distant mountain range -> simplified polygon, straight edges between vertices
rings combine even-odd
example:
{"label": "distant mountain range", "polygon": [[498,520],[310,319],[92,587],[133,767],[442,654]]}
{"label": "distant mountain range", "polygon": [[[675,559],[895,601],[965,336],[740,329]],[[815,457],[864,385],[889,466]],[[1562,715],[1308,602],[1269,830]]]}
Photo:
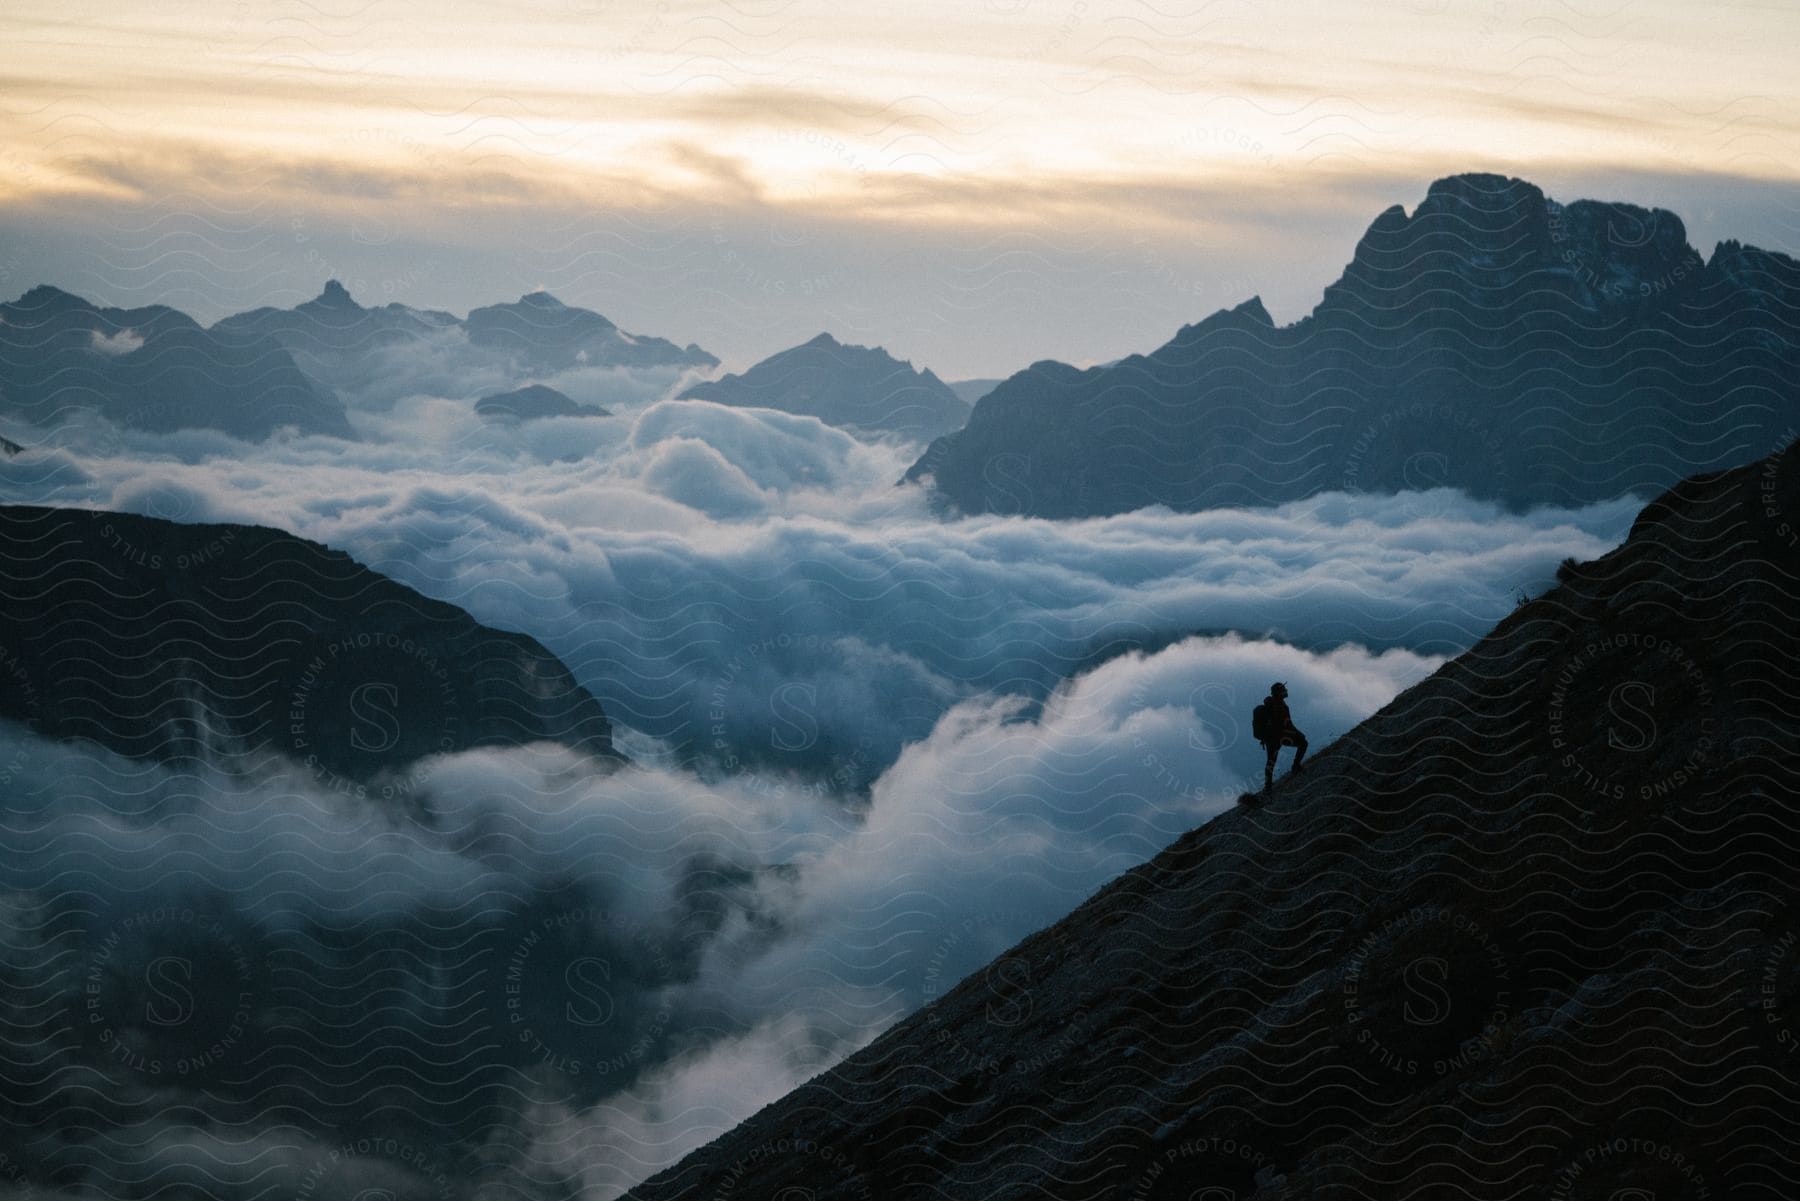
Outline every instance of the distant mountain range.
{"label": "distant mountain range", "polygon": [[922,372],[880,348],[841,344],[826,332],[809,341],[775,354],[745,371],[691,387],[681,397],[730,405],[769,408],[816,418],[829,425],[869,433],[893,433],[921,441],[961,427],[969,416],[969,404],[928,369]]}
{"label": "distant mountain range", "polygon": [[1530,183],[1489,174],[1439,179],[1413,213],[1391,206],[1364,233],[1348,266],[1309,317],[1278,327],[1257,298],[1184,328],[1158,350],[1085,371],[1047,360],[1009,378],[978,402],[965,428],[937,439],[909,472],[948,510],[1081,518],[1159,504],[1184,511],[1277,503],[1331,490],[1386,492],[1446,485],[1518,506],[1577,503],[1663,488],[1690,473],[1735,464],[1772,449],[1800,418],[1800,266],[1790,257],[1726,241],[1706,260],[1688,244],[1682,220],[1667,211],[1585,200],[1559,205]]}
{"label": "distant mountain range", "polygon": [[356,437],[335,394],[303,373],[283,344],[273,338],[235,327],[204,329],[189,316],[161,304],[131,309],[102,307],[53,287],[39,286],[0,306],[0,414],[37,425],[53,424],[74,411],[96,411],[120,426],[156,432],[193,428],[217,429],[246,440],[263,440],[281,426],[348,439]]}
{"label": "distant mountain range", "polygon": [[373,352],[422,341],[447,331],[459,331],[473,345],[506,360],[518,376],[552,374],[580,366],[643,368],[710,369],[720,361],[694,344],[683,348],[662,338],[629,334],[598,313],[565,304],[545,291],[532,292],[516,302],[475,308],[462,321],[446,311],[415,309],[395,303],[369,309],[357,303],[337,280],[329,280],[319,297],[290,309],[261,308],[225,318],[213,328],[267,336],[315,363],[323,378],[338,378]]}
{"label": "distant mountain range", "polygon": [[605,712],[557,659],[529,636],[487,628],[454,606],[430,599],[323,546],[270,528],[225,524],[185,524],[113,512],[0,506],[0,571],[10,583],[0,598],[0,647],[20,686],[0,691],[0,715],[55,739],[85,738],[126,756],[166,762],[190,761],[229,749],[281,755],[309,767],[330,787],[379,790],[422,755],[553,740],[608,760],[617,758]]}
{"label": "distant mountain range", "polygon": [[585,366],[637,369],[706,370],[718,366],[718,359],[696,346],[627,333],[596,312],[565,305],[544,291],[529,294],[514,303],[477,308],[466,317],[393,303],[371,308],[358,304],[338,281],[330,280],[318,297],[289,309],[264,307],[226,317],[207,329],[176,309],[158,305],[126,309],[99,306],[50,286],[39,286],[0,306],[0,415],[43,427],[78,411],[94,411],[124,427],[162,432],[194,428],[219,430],[246,440],[261,441],[281,427],[351,439],[357,437],[335,389],[359,388],[391,368],[383,356],[412,346],[441,359],[457,337],[492,363],[498,373],[523,380]]}
{"label": "distant mountain range", "polygon": [[1793,873],[1800,837],[1794,787],[1800,730],[1800,565],[1791,524],[1800,510],[1800,444],[1750,466],[1687,480],[1646,507],[1625,544],[1593,563],[1565,565],[1560,586],[1517,609],[1482,642],[1394,700],[1258,800],[1217,817],[1110,884],[1066,918],[1025,939],[860,1051],[627,1194],[638,1201],[694,1197],[1054,1197],[1066,1201],[1214,1198],[1791,1198],[1800,1138],[1800,892]]}

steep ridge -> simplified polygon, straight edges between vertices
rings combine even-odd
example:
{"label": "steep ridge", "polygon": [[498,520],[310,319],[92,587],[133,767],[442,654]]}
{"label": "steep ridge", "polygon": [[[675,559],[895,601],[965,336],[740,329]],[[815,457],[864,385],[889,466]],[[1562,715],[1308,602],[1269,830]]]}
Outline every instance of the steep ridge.
{"label": "steep ridge", "polygon": [[0,306],[0,401],[8,415],[39,425],[56,422],[70,410],[95,410],[120,425],[161,433],[186,428],[213,428],[247,440],[262,440],[282,426],[349,439],[355,437],[338,397],[304,374],[280,342],[250,330],[204,329],[182,312],[160,305],[129,309],[103,307],[50,286],[39,286]]}
{"label": "steep ridge", "polygon": [[1800,773],[1800,537],[1800,444],[1744,468],[1688,479],[1646,507],[1623,546],[1591,564],[1566,564],[1558,588],[1524,604],[1482,641],[1337,741],[1262,800],[1212,819],[825,1073],[635,1190],[632,1197],[849,1197],[1616,1198],[1791,1197],[1800,1192]]}
{"label": "steep ridge", "polygon": [[694,386],[681,397],[731,405],[765,407],[816,418],[828,424],[853,430],[897,433],[920,441],[963,427],[971,406],[928,369],[921,372],[881,348],[842,344],[825,332],[809,341],[768,357],[744,372]]}
{"label": "steep ridge", "polygon": [[1161,504],[1179,510],[1277,503],[1332,490],[1386,492],[1446,485],[1518,506],[1582,503],[1637,491],[1649,496],[1698,471],[1719,469],[1769,451],[1800,414],[1800,265],[1784,256],[1725,241],[1703,262],[1675,213],[1607,202],[1556,203],[1528,182],[1491,175],[1463,175],[1436,181],[1412,214],[1395,205],[1370,224],[1342,275],[1305,320],[1277,327],[1257,298],[1184,328],[1157,351],[1084,371],[1056,362],[1037,363],[999,385],[976,405],[965,429],[935,441],[905,478],[932,483],[936,499],[952,510],[1079,518]]}
{"label": "steep ridge", "polygon": [[311,767],[324,785],[362,795],[397,795],[406,790],[402,769],[422,755],[551,739],[614,760],[610,724],[597,701],[534,638],[485,627],[453,605],[431,600],[323,546],[270,528],[225,524],[184,524],[112,512],[0,506],[0,649],[14,685],[0,693],[0,715],[55,739],[85,738],[131,757],[181,763],[227,750],[276,753]]}

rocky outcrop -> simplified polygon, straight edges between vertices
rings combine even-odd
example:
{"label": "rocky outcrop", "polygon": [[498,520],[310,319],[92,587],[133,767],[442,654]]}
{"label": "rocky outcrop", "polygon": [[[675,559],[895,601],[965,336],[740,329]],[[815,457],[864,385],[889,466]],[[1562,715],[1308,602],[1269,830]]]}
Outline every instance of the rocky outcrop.
{"label": "rocky outcrop", "polygon": [[0,560],[8,586],[0,600],[0,644],[13,686],[0,693],[0,715],[56,739],[89,739],[123,755],[169,763],[273,753],[307,765],[327,786],[361,794],[404,791],[406,766],[427,755],[478,747],[555,740],[605,760],[615,759],[610,724],[597,701],[534,638],[483,626],[461,609],[423,596],[324,546],[269,528],[226,524],[181,524],[122,513],[0,506]]}
{"label": "rocky outcrop", "polygon": [[1323,751],[1265,798],[1213,819],[827,1072],[631,1193],[640,1199],[728,1195],[1128,1198],[1672,1198],[1793,1196],[1800,1172],[1800,906],[1800,636],[1800,445],[1743,468],[1687,479],[1646,507],[1625,545],[1593,563],[1566,564],[1558,587],[1522,605],[1486,638]]}
{"label": "rocky outcrop", "polygon": [[976,405],[965,429],[936,440],[908,473],[950,510],[1078,518],[1160,504],[1179,510],[1278,503],[1332,490],[1382,492],[1448,486],[1517,506],[1583,503],[1636,491],[1648,496],[1695,472],[1722,468],[1770,451],[1800,418],[1800,264],[1778,254],[1723,242],[1707,262],[1688,244],[1682,220],[1668,211],[1586,200],[1560,205],[1529,183],[1490,174],[1439,179],[1411,215],[1397,205],[1378,215],[1311,316],[1278,327],[1257,299],[1185,328],[1152,353],[1083,371],[1055,362],[1038,363],[1001,384]]}
{"label": "rocky outcrop", "polygon": [[816,418],[827,424],[856,431],[898,434],[913,440],[924,440],[963,427],[971,406],[928,369],[921,372],[879,348],[842,344],[826,332],[809,341],[775,354],[743,372],[700,384],[683,393],[682,399],[704,400],[731,405],[769,408]]}

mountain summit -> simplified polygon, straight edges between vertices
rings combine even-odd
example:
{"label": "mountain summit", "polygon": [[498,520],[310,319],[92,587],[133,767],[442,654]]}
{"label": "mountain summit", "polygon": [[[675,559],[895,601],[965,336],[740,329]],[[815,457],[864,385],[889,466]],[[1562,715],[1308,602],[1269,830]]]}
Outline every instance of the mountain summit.
{"label": "mountain summit", "polygon": [[1382,492],[1450,486],[1515,506],[1584,503],[1636,491],[1650,495],[1697,471],[1720,469],[1765,451],[1793,426],[1800,401],[1800,264],[1782,255],[1722,242],[1709,262],[1687,243],[1683,222],[1665,210],[1586,200],[1561,205],[1526,181],[1476,173],[1436,181],[1411,215],[1397,204],[1376,217],[1311,315],[1278,328],[1257,299],[1183,328],[1161,348],[1096,369],[1040,362],[983,396],[964,429],[935,440],[905,478],[929,484],[943,508],[1077,518],[1161,504],[1183,511],[1279,503],[1327,491]]}
{"label": "mountain summit", "polygon": [[444,311],[416,309],[396,303],[364,308],[337,279],[327,280],[319,296],[287,310],[265,307],[223,318],[213,329],[269,336],[297,354],[304,354],[309,368],[345,387],[365,378],[370,370],[364,360],[374,351],[421,342],[443,331],[461,331],[471,344],[511,361],[514,368],[528,376],[565,370],[577,366],[710,368],[719,360],[696,346],[679,347],[661,338],[630,335],[598,313],[565,304],[546,291],[533,291],[514,302],[475,308],[464,320]]}
{"label": "mountain summit", "polygon": [[1473,1199],[1790,1197],[1800,1170],[1800,892],[1792,868],[1800,849],[1800,644],[1791,617],[1800,605],[1800,444],[1745,468],[1688,479],[1646,506],[1624,545],[1593,563],[1565,565],[1560,586],[1520,607],[1485,639],[1318,754],[1265,798],[1214,818],[826,1072],[632,1192],[639,1201],[699,1196],[1151,1198],[1469,1197]]}
{"label": "mountain summit", "polygon": [[523,368],[540,372],[564,370],[578,365],[601,366],[708,368],[718,366],[718,360],[692,343],[684,349],[664,339],[628,334],[599,313],[565,304],[541,289],[522,296],[518,302],[472,309],[463,324],[471,343],[507,353]]}
{"label": "mountain summit", "polygon": [[743,372],[693,386],[680,397],[737,406],[770,408],[817,418],[826,424],[869,433],[895,433],[920,441],[962,427],[970,411],[968,404],[928,369],[921,372],[880,348],[843,344],[824,331],[807,342],[772,355]]}

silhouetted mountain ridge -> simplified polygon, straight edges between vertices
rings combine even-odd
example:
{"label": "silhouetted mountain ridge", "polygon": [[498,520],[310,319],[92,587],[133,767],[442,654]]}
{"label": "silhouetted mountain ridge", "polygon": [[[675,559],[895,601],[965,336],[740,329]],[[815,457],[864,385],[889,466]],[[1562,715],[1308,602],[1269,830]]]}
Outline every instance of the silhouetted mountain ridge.
{"label": "silhouetted mountain ridge", "polygon": [[770,408],[816,418],[832,426],[874,433],[896,433],[919,441],[963,426],[970,406],[930,370],[918,371],[909,362],[895,359],[882,348],[843,344],[825,331],[806,342],[773,355],[743,372],[696,385],[682,394],[682,398],[732,405]]}
{"label": "silhouetted mountain ridge", "polygon": [[280,342],[247,330],[207,330],[181,312],[160,304],[130,309],[103,307],[45,284],[0,307],[0,402],[9,416],[38,425],[54,424],[74,410],[94,410],[119,425],[156,432],[193,428],[217,429],[246,440],[261,440],[285,425],[306,433],[355,438],[342,406],[332,392],[304,374]]}
{"label": "silhouetted mountain ridge", "polygon": [[432,600],[323,546],[270,528],[228,524],[185,524],[114,512],[0,506],[0,561],[9,584],[0,606],[8,660],[31,684],[0,696],[0,717],[25,723],[49,738],[87,738],[125,756],[183,762],[233,751],[271,752],[307,765],[328,785],[349,790],[378,786],[422,755],[551,740],[614,761],[610,724],[597,701],[534,638],[483,626],[457,607]]}
{"label": "silhouetted mountain ridge", "polygon": [[953,510],[1077,518],[1159,504],[1179,510],[1278,503],[1332,490],[1385,492],[1448,485],[1516,506],[1582,503],[1637,491],[1651,494],[1694,472],[1718,469],[1767,449],[1795,421],[1800,373],[1800,265],[1784,256],[1726,241],[1707,262],[1687,244],[1683,222],[1665,210],[1585,200],[1561,206],[1525,180],[1466,174],[1435,182],[1412,215],[1396,204],[1379,215],[1356,245],[1351,261],[1308,317],[1278,328],[1257,299],[1184,327],[1158,350],[1087,371],[1041,362],[1001,383],[977,404],[964,430],[939,438],[907,473]]}

